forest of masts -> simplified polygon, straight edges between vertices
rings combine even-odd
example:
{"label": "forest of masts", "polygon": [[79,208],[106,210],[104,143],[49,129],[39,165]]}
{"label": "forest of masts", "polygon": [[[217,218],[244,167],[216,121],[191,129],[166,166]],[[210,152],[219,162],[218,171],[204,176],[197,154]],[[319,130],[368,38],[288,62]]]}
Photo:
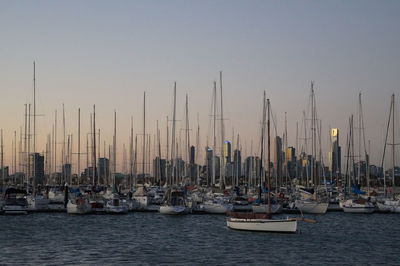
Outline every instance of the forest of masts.
{"label": "forest of masts", "polygon": [[[369,157],[369,143],[366,139],[361,98],[359,93],[357,121],[357,129],[354,131],[354,116],[350,116],[343,163],[334,167],[336,172],[326,173],[332,167],[331,162],[325,162],[322,152],[322,120],[318,119],[314,85],[311,81],[310,101],[302,115],[302,122],[296,124],[295,164],[293,174],[289,173],[287,120],[285,115],[285,127],[282,139],[283,145],[279,146],[277,138],[277,122],[270,108],[272,131],[272,142],[266,140],[264,124],[260,122],[260,139],[251,143],[250,150],[245,143],[244,149],[251,160],[243,160],[247,163],[245,171],[239,158],[233,155],[243,150],[240,135],[232,130],[232,134],[229,138],[225,135],[223,98],[222,72],[219,73],[219,84],[213,81],[211,109],[209,116],[209,126],[205,147],[200,144],[200,128],[198,114],[196,123],[190,123],[189,114],[189,95],[185,96],[184,119],[180,123],[182,127],[178,129],[176,114],[176,99],[177,83],[173,88],[173,108],[171,116],[167,116],[165,121],[156,121],[156,134],[147,133],[146,106],[146,91],[143,95],[143,117],[142,121],[141,131],[135,133],[133,116],[130,120],[129,142],[117,148],[117,113],[114,109],[113,137],[111,144],[102,139],[101,129],[96,127],[96,109],[94,104],[90,115],[90,132],[81,133],[81,111],[78,107],[76,118],[77,135],[67,134],[65,109],[63,103],[61,114],[55,110],[51,133],[47,134],[45,149],[38,153],[37,140],[36,85],[35,63],[34,63],[33,86],[33,103],[24,104],[24,121],[18,132],[13,130],[12,143],[11,169],[4,168],[4,153],[3,130],[1,130],[1,183],[36,187],[37,183],[52,185],[76,185],[109,186],[119,184],[129,188],[139,183],[149,183],[161,185],[176,185],[184,183],[222,187],[246,184],[250,186],[257,186],[264,181],[266,169],[266,157],[256,153],[262,150],[273,150],[274,164],[270,165],[275,187],[289,185],[293,177],[297,177],[305,185],[318,185],[327,180],[336,180],[344,184],[357,183],[370,186]],[[395,102],[393,93],[385,142],[385,147],[392,145],[392,165],[395,166]],[[361,173],[361,162],[367,163],[366,173]],[[122,164],[116,160],[118,151],[122,156]],[[161,143],[161,134],[165,134],[166,143]],[[122,165],[120,174],[117,171],[117,165]],[[263,157],[262,164],[256,161]],[[380,166],[383,167],[384,155]],[[195,135],[194,141],[189,136]],[[39,174],[44,177],[39,181]],[[355,142],[359,145],[355,149]]]}

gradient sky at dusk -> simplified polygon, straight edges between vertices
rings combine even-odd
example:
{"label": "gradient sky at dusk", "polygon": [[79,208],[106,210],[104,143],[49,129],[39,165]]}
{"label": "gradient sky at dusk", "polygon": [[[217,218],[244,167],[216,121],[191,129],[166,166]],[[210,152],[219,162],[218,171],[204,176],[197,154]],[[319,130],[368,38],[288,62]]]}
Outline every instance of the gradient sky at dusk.
{"label": "gradient sky at dusk", "polygon": [[[248,154],[253,139],[253,152],[257,152],[262,103],[262,93],[265,89],[278,121],[278,135],[283,133],[285,111],[288,119],[289,145],[295,145],[296,121],[301,122],[302,110],[307,107],[311,80],[315,81],[318,116],[322,119],[324,151],[328,150],[328,127],[338,127],[341,132],[341,144],[344,150],[349,115],[356,114],[358,93],[362,91],[366,133],[366,138],[370,140],[373,163],[378,163],[382,154],[383,136],[388,115],[391,93],[400,96],[400,1],[216,1],[0,1],[0,127],[4,129],[6,165],[10,163],[12,134],[23,125],[24,104],[32,101],[32,61],[37,60],[37,112],[44,116],[38,117],[38,151],[43,151],[47,134],[51,132],[55,108],[61,114],[62,103],[66,105],[67,133],[77,134],[77,108],[81,108],[83,132],[89,132],[89,116],[93,104],[96,104],[97,125],[101,128],[102,138],[110,145],[113,132],[113,110],[117,109],[118,123],[118,151],[121,159],[122,143],[129,143],[130,115],[134,117],[135,133],[141,134],[142,126],[143,90],[147,93],[148,129],[153,135],[157,118],[164,136],[167,115],[171,116],[173,84],[177,80],[178,110],[177,119],[183,119],[185,93],[189,93],[189,106],[192,140],[194,140],[198,112],[200,120],[202,145],[206,143],[213,80],[218,80],[219,70],[223,71],[226,135],[230,140],[233,126],[236,134],[240,132],[243,146]],[[61,118],[59,114],[59,136],[61,136]]]}

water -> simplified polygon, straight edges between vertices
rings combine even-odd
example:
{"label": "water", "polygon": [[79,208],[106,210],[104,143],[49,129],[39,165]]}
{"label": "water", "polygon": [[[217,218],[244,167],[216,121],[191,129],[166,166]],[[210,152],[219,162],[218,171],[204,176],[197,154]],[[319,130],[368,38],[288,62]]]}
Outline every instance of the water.
{"label": "water", "polygon": [[83,264],[113,264],[152,265],[156,264],[185,265],[221,265],[312,264],[316,265],[335,264],[347,264],[368,265],[381,263],[392,264],[400,264],[399,248],[400,238],[400,215],[392,214],[378,214],[364,215],[337,213],[331,213],[316,217],[318,224],[299,222],[300,234],[281,234],[235,231],[226,228],[225,216],[209,215],[191,215],[175,217],[161,215],[157,213],[132,213],[121,216],[98,215],[76,216],[60,213],[52,214],[38,213],[24,216],[0,216],[0,264],[34,264],[38,265]]}

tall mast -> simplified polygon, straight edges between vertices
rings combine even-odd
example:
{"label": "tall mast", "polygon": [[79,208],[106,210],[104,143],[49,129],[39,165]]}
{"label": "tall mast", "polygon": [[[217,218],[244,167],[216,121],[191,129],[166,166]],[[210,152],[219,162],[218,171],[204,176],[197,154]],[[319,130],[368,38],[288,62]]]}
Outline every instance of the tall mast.
{"label": "tall mast", "polygon": [[55,110],[55,118],[54,135],[54,173],[58,172],[57,171],[57,110]]}
{"label": "tall mast", "polygon": [[63,179],[63,183],[67,182],[66,181],[65,170],[65,160],[66,146],[65,148],[66,140],[66,136],[65,119],[65,113],[64,104],[62,105],[63,107],[63,140],[62,157],[62,166],[63,172],[62,170]]}
{"label": "tall mast", "polygon": [[34,88],[33,97],[33,151],[35,154],[36,150],[36,86],[35,69],[35,60],[33,63],[33,90]]}
{"label": "tall mast", "polygon": [[81,174],[80,167],[80,158],[81,154],[80,143],[81,134],[80,133],[80,108],[78,108],[78,172],[77,176],[78,182],[78,187],[80,184],[80,178]]}
{"label": "tall mast", "polygon": [[216,173],[215,165],[216,141],[216,99],[216,83],[214,80],[214,91],[213,96],[214,100],[213,105],[213,142],[212,161],[212,184],[213,186],[215,185]]}
{"label": "tall mast", "polygon": [[93,144],[93,151],[92,155],[93,161],[92,160],[93,182],[93,186],[95,186],[97,185],[96,174],[96,137],[96,118],[95,109],[95,105],[93,105],[93,129],[92,127],[93,133],[92,131],[93,136],[92,141],[93,141],[92,146]]}
{"label": "tall mast", "polygon": [[267,123],[268,139],[267,137],[268,147],[268,151],[267,156],[268,164],[267,169],[268,167],[268,213],[270,214],[272,213],[271,202],[270,195],[271,197],[271,184],[270,161],[271,163],[270,154],[270,101],[271,100],[267,99],[267,117],[268,115]]}
{"label": "tall mast", "polygon": [[264,90],[263,97],[263,101],[262,118],[261,137],[261,142],[260,165],[260,171],[259,190],[259,200],[261,200],[262,191],[263,183],[264,172],[263,168],[264,152],[264,144],[265,130],[266,110],[266,94]]}
{"label": "tall mast", "polygon": [[135,136],[135,143],[134,158],[134,170],[135,180],[135,184],[136,186],[137,178],[137,136]]}
{"label": "tall mast", "polygon": [[225,184],[225,164],[224,145],[224,137],[225,139],[224,132],[224,125],[223,106],[223,99],[222,80],[222,71],[220,71],[220,95],[221,115],[221,154],[220,181],[219,185],[221,189]]}
{"label": "tall mast", "polygon": [[[30,151],[31,146],[30,142],[31,134],[31,125],[30,127],[31,121],[31,104],[29,104],[28,107],[28,128],[27,153],[27,163],[28,167],[27,172],[28,172],[27,179],[27,185],[29,189],[29,183],[31,175],[31,166],[30,155],[31,149]],[[27,192],[29,192],[28,190]]]}
{"label": "tall mast", "polygon": [[130,156],[130,164],[129,181],[129,188],[131,191],[132,187],[133,169],[133,116],[131,116],[131,122],[130,139],[130,148],[129,152]]}
{"label": "tall mast", "polygon": [[171,184],[173,184],[176,180],[176,172],[174,168],[175,168],[175,148],[176,150],[175,143],[175,132],[176,114],[176,82],[174,82],[174,87],[173,106],[173,116],[172,133],[171,152],[172,170],[172,180]]}
{"label": "tall mast", "polygon": [[359,158],[358,162],[358,166],[357,170],[358,170],[357,176],[357,180],[358,184],[361,184],[361,132],[362,128],[361,119],[361,93],[359,93],[359,104],[358,121],[358,158]]}
{"label": "tall mast", "polygon": [[142,158],[142,170],[143,178],[145,178],[145,167],[146,149],[146,116],[146,92],[144,92],[143,105],[143,141]]}
{"label": "tall mast", "polygon": [[394,189],[395,185],[395,144],[395,115],[394,117],[395,109],[395,96],[393,92],[392,97],[392,135],[392,186]]}
{"label": "tall mast", "polygon": [[116,134],[116,110],[114,110],[114,129],[113,146],[113,188],[115,185],[115,181],[116,165]]}

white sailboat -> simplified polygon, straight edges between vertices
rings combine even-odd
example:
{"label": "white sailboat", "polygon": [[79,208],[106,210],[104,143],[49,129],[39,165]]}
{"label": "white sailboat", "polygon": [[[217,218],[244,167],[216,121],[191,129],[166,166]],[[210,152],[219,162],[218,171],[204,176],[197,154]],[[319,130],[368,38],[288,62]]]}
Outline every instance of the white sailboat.
{"label": "white sailboat", "polygon": [[92,208],[91,209],[91,205],[88,200],[88,199],[82,196],[77,197],[72,199],[69,199],[67,205],[67,213],[70,214],[87,214],[91,212]]}
{"label": "white sailboat", "polygon": [[230,211],[232,211],[233,207],[233,205],[229,203],[219,200],[215,199],[217,200],[209,200],[200,205],[200,209],[202,209],[205,213],[216,214],[224,214]]}
{"label": "white sailboat", "polygon": [[308,200],[296,200],[295,203],[295,207],[301,211],[302,213],[315,214],[325,214],[328,208],[329,203],[325,202],[319,202],[315,200],[311,199],[306,199]]}
{"label": "white sailboat", "polygon": [[[312,133],[311,140],[312,147],[311,158],[311,168],[310,166],[311,174],[311,179],[313,180],[314,188],[312,189],[312,193],[304,189],[299,189],[301,197],[295,201],[295,206],[301,213],[318,214],[325,214],[329,206],[329,202],[323,197],[321,199],[317,186],[320,181],[320,176],[319,178],[320,171],[318,171],[316,159],[317,157],[317,130],[318,126],[317,119],[316,102],[315,98],[314,85],[312,81],[311,86],[311,129]],[[323,169],[323,159],[321,153],[321,133],[319,131],[319,160]],[[321,131],[321,125],[320,123],[319,130]],[[326,186],[324,192],[326,194]],[[325,177],[324,173],[322,177]]]}
{"label": "white sailboat", "polygon": [[[273,232],[286,233],[295,233],[297,230],[297,220],[288,218],[284,219],[272,219],[271,202],[271,197],[270,189],[271,187],[270,180],[270,117],[269,98],[267,101],[268,113],[268,119],[267,123],[268,131],[268,199],[268,212],[263,214],[249,213],[242,213],[232,212],[228,218],[227,216],[227,227],[231,229],[239,230],[252,231]],[[263,120],[261,138],[261,165],[260,167],[262,170],[264,138],[265,130],[266,110],[265,106],[266,100],[264,91],[263,104]]]}
{"label": "white sailboat", "polygon": [[[391,170],[392,178],[392,186],[394,192],[395,184],[395,163],[396,165],[395,158],[395,142],[396,144],[395,135],[395,106],[394,108],[395,102],[395,95],[393,94],[391,98],[391,103],[388,124],[386,136],[385,145],[392,145],[392,172]],[[400,213],[400,199],[395,199],[393,194],[391,198],[388,197],[381,201],[382,202],[377,202],[377,206],[380,211],[389,212]],[[387,144],[387,140],[390,122],[392,122],[392,144]],[[383,168],[385,153],[385,148],[384,153],[382,159],[381,167]],[[386,191],[386,183],[384,179],[384,188],[385,196],[387,196]],[[384,178],[386,178],[385,171],[384,172]]]}
{"label": "white sailboat", "polygon": [[184,194],[181,190],[173,189],[168,191],[167,190],[167,194],[165,202],[160,206],[159,211],[161,214],[176,215],[183,214],[187,214],[190,212],[190,208],[186,205]]}
{"label": "white sailboat", "polygon": [[361,198],[355,199],[349,199],[342,203],[342,208],[345,213],[373,213],[375,209],[375,206],[370,202],[360,197]]}

